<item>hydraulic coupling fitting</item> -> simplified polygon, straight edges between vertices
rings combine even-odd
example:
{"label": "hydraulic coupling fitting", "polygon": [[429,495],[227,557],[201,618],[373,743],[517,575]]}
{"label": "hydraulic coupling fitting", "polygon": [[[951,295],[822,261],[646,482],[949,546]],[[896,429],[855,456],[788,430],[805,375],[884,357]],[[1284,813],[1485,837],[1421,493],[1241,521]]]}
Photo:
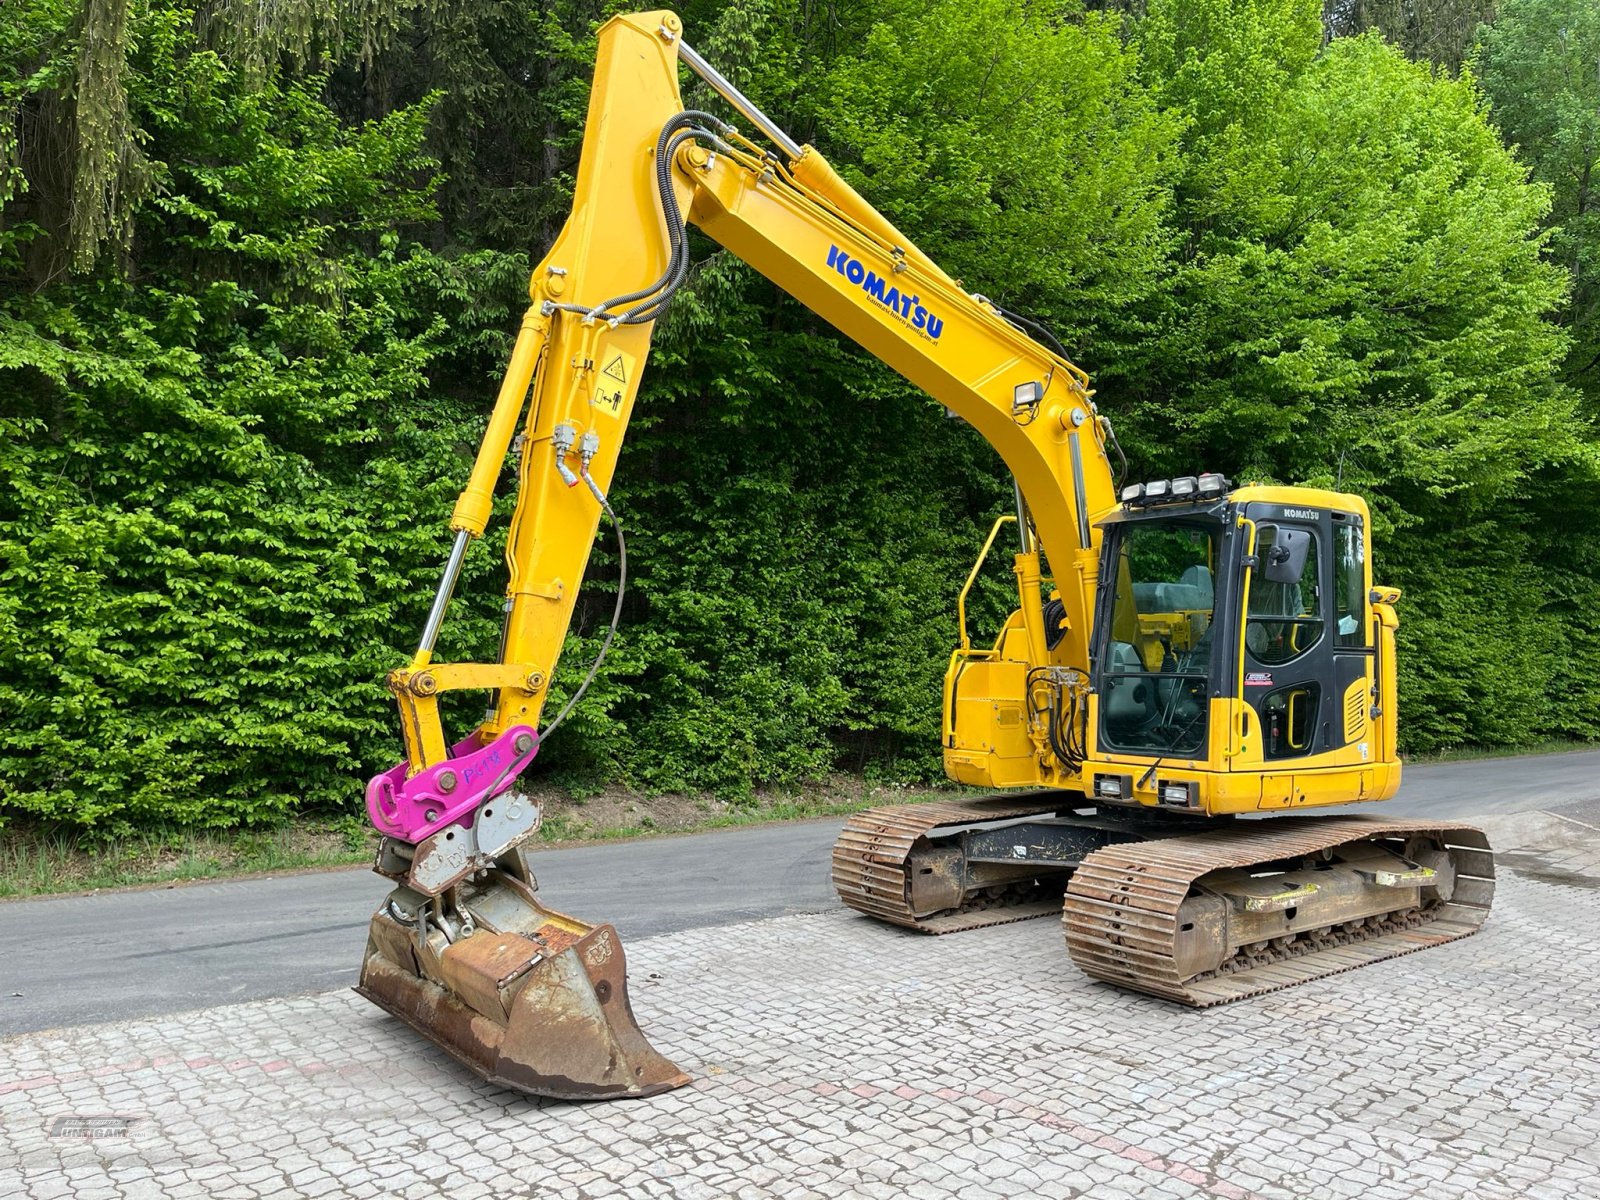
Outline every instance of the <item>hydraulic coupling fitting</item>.
{"label": "hydraulic coupling fitting", "polygon": [[596,431],[590,430],[583,435],[580,445],[580,472],[583,479],[602,507],[607,507],[607,498],[592,477],[589,470],[590,464],[600,447],[600,437]]}
{"label": "hydraulic coupling fitting", "polygon": [[565,484],[569,487],[576,486],[579,481],[577,476],[566,463],[566,458],[571,452],[577,436],[575,426],[568,422],[560,422],[552,430],[552,444],[557,470]]}

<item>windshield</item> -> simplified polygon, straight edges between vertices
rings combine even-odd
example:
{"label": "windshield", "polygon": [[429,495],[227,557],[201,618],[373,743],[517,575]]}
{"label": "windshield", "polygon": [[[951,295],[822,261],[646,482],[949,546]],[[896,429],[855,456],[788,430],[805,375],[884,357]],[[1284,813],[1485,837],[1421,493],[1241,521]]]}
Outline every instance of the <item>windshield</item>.
{"label": "windshield", "polygon": [[1218,559],[1218,527],[1173,521],[1129,523],[1118,530],[1110,638],[1105,642],[1101,665],[1100,702],[1102,740],[1109,749],[1192,756],[1202,753],[1206,738],[1214,588],[1213,571]]}

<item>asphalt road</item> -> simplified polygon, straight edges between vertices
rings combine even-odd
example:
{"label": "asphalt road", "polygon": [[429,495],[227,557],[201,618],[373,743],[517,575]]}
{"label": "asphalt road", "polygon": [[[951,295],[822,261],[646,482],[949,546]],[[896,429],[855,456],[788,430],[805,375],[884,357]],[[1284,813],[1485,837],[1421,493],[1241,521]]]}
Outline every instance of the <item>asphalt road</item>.
{"label": "asphalt road", "polygon": [[[367,919],[388,885],[363,867],[260,879],[0,903],[0,1035],[154,1015],[354,985]],[[841,822],[835,819],[537,853],[534,861],[544,901],[589,921],[610,921],[628,939],[836,907],[828,875],[829,851]],[[1364,809],[1386,815],[1478,817],[1537,809],[1590,813],[1600,797],[1600,751],[1409,767],[1400,796],[1383,806]]]}

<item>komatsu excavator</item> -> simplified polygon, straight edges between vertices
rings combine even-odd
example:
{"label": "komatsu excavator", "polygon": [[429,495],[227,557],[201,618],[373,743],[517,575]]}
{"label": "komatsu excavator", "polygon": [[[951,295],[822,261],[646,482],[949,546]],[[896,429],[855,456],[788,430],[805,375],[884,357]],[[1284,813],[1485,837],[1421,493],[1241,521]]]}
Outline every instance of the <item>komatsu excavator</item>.
{"label": "komatsu excavator", "polygon": [[[621,549],[617,616],[626,579],[626,544],[607,497],[657,321],[687,275],[689,222],[970,424],[995,448],[1015,481],[1016,512],[997,521],[977,562],[1013,522],[1018,603],[993,646],[973,646],[965,624],[966,582],[943,694],[943,757],[950,778],[1000,796],[869,810],[849,820],[833,851],[833,881],[844,904],[894,925],[936,934],[1061,911],[1068,953],[1091,977],[1188,1005],[1210,1006],[1469,935],[1484,921],[1494,891],[1492,853],[1476,828],[1347,816],[1248,818],[1393,797],[1401,779],[1396,744],[1396,590],[1372,583],[1368,506],[1356,495],[1298,487],[1238,486],[1212,473],[1116,486],[1114,435],[1081,371],[1042,327],[962,288],[851,188],[812,147],[797,145],[684,42],[678,16],[662,11],[616,17],[602,28],[571,217],[531,279],[529,306],[470,477],[453,511],[453,548],[414,659],[387,679],[401,712],[405,760],[369,782],[368,810],[382,837],[375,868],[397,884],[373,917],[358,990],[493,1082],[562,1099],[646,1096],[688,1080],[644,1038],[632,1015],[617,932],[545,908],[524,852],[541,812],[517,781],[583,690],[541,728],[544,704],[603,511]],[[432,652],[470,540],[484,533],[507,454],[515,454],[518,488],[505,542],[509,577],[500,650],[495,663],[435,663]],[[487,718],[453,743],[441,727],[440,696],[463,688],[491,692]],[[680,63],[725,100],[750,133],[680,101]]]}

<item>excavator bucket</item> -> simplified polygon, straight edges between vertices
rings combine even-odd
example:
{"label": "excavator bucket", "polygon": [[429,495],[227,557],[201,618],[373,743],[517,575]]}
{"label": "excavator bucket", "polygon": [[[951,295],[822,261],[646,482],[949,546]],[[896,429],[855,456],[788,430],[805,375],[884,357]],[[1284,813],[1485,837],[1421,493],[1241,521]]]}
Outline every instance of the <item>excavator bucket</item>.
{"label": "excavator bucket", "polygon": [[638,1027],[630,1006],[623,949],[612,925],[602,925],[576,937],[562,925],[549,930],[544,939],[480,930],[446,946],[434,961],[440,979],[416,968],[414,935],[383,911],[374,916],[358,991],[491,1082],[534,1095],[569,1100],[643,1097],[686,1084],[689,1078],[652,1047]]}
{"label": "excavator bucket", "polygon": [[446,814],[423,826],[407,823],[406,794],[381,788],[381,775],[371,791],[373,820],[385,831],[373,869],[398,883],[373,916],[357,991],[494,1083],[539,1096],[571,1100],[644,1097],[688,1083],[688,1077],[652,1047],[638,1027],[630,1004],[623,947],[612,925],[593,926],[542,905],[521,843],[539,829],[539,804],[516,792],[490,797],[451,821]]}
{"label": "excavator bucket", "polygon": [[652,1047],[636,1023],[629,999],[624,950],[612,925],[594,927],[540,906],[522,879],[495,871],[491,879],[460,900],[466,913],[480,914],[450,941],[449,917],[437,918],[424,898],[421,919],[406,907],[405,887],[396,890],[372,919],[358,991],[491,1082],[539,1096],[571,1100],[643,1097],[686,1084],[689,1078]]}

